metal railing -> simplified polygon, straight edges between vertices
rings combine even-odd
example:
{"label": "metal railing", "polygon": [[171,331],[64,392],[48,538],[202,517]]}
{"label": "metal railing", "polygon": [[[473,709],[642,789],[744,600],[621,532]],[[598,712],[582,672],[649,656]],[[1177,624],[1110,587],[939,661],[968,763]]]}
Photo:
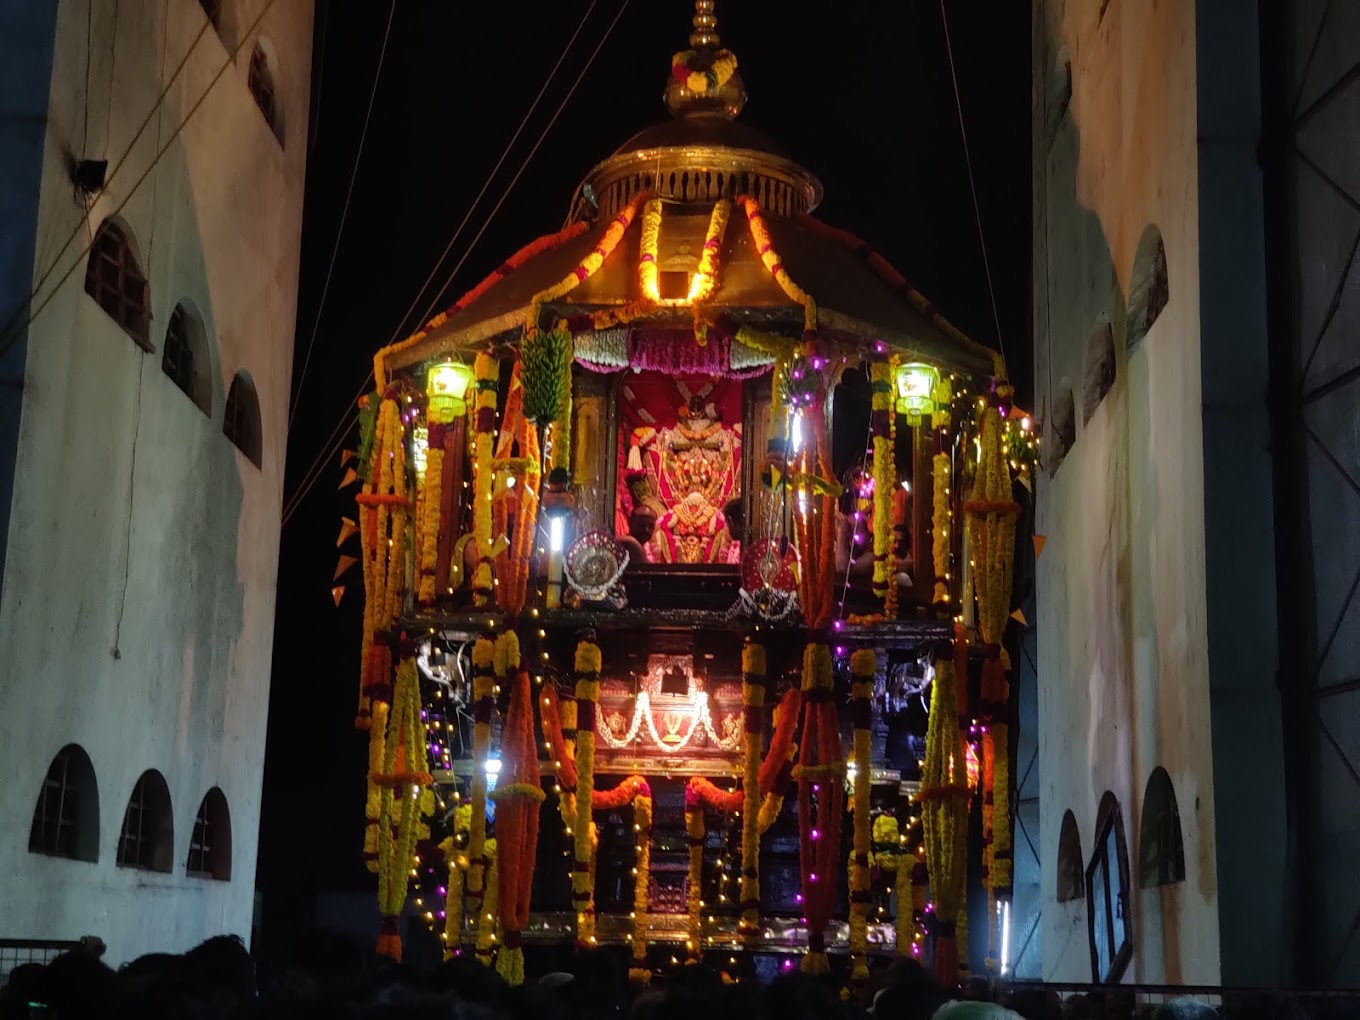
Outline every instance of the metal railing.
{"label": "metal railing", "polygon": [[1192,999],[1212,1008],[1227,1020],[1339,1020],[1360,1019],[1360,989],[1311,989],[1186,985],[1094,985],[1013,981],[1001,984],[996,998],[1025,1016],[1026,1020],[1144,1020],[1151,1017],[1158,1007],[1171,1000]]}
{"label": "metal railing", "polygon": [[7,983],[10,972],[20,966],[30,963],[46,964],[63,953],[81,948],[81,943],[77,941],[34,939],[0,938],[0,987]]}

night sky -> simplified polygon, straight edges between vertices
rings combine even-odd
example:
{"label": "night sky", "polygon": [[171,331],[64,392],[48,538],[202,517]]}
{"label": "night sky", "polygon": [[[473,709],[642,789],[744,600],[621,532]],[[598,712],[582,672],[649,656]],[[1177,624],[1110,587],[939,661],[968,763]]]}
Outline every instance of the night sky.
{"label": "night sky", "polygon": [[[588,170],[637,131],[668,117],[661,99],[671,53],[687,47],[692,5],[683,0],[631,0],[551,130],[453,280],[448,279],[624,2],[598,0],[575,45],[440,272],[433,286],[402,319],[588,7],[589,1],[514,0],[497,4],[398,2],[358,174],[324,306],[320,305],[390,10],[383,0],[318,1],[294,379],[295,417],[289,439],[285,503],[294,495],[341,420],[354,448],[353,406],[376,349],[418,327],[422,312],[444,308],[525,242],[562,227],[573,190]],[[938,0],[861,0],[839,4],[723,0],[717,7],[721,40],[737,54],[750,99],[741,120],[771,136],[822,180],[827,194],[817,217],[865,238],[966,333],[993,346],[996,340]],[[283,529],[258,881],[264,897],[263,940],[307,926],[317,891],[373,886],[360,862],[366,742],[354,729],[362,595],[357,568],[342,578],[348,589],[338,610],[330,592],[341,515],[354,516],[353,489],[338,491],[341,472],[338,448]],[[949,25],[1004,346],[1022,404],[1030,397],[1029,5],[948,1]],[[314,327],[317,335],[304,379],[300,375]]]}

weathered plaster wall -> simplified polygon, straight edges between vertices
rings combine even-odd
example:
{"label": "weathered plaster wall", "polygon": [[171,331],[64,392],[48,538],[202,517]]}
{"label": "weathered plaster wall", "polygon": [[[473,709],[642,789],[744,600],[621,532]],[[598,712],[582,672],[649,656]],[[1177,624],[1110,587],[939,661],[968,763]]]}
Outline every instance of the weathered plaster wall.
{"label": "weathered plaster wall", "polygon": [[[0,606],[0,755],[7,779],[0,787],[0,873],[6,877],[2,935],[31,937],[103,936],[113,963],[153,950],[180,951],[215,933],[250,934],[276,580],[280,512],[302,206],[313,6],[304,0],[273,5],[233,58],[194,0],[64,0],[59,4],[36,242],[35,280],[54,263],[58,269],[38,292],[41,302],[69,266],[79,264],[29,328],[13,505]],[[90,864],[29,853],[29,823],[48,762],[69,741],[85,747],[97,773],[100,803],[99,860]],[[98,224],[120,206],[151,283],[154,353],[145,353],[84,293],[82,252]],[[160,769],[169,784],[174,816],[174,868],[168,875],[120,868],[114,862],[124,808],[137,777],[147,768]],[[205,417],[162,371],[160,346],[173,307],[189,301],[201,316],[212,345],[213,413]],[[225,791],[232,820],[232,875],[228,883],[186,877],[185,866],[194,813],[212,785]],[[226,391],[237,370],[251,373],[262,411],[263,468],[253,466],[221,433]],[[250,53],[262,34],[277,60],[276,86],[288,132],[281,148],[246,89]],[[86,217],[67,176],[67,159],[80,152],[122,164]],[[229,46],[241,39],[265,7],[263,0],[227,0]],[[139,137],[133,137],[164,89],[166,98]]]}
{"label": "weathered plaster wall", "polygon": [[[1120,802],[1131,868],[1130,906],[1134,956],[1126,981],[1212,983],[1219,978],[1218,900],[1206,626],[1203,454],[1200,406],[1200,316],[1195,3],[1034,0],[1034,83],[1036,388],[1050,455],[1055,451],[1055,413],[1068,386],[1075,406],[1075,442],[1053,475],[1040,480],[1036,531],[1049,539],[1037,566],[1038,608],[1043,977],[1052,980],[1091,980],[1085,902],[1056,902],[1057,844],[1062,813],[1073,810],[1088,859],[1094,844],[1097,806],[1108,789]],[[1139,823],[1145,784],[1159,764],[1169,771],[1179,804],[1186,856],[1186,881],[1156,890],[1138,888]],[[1168,265],[1169,301],[1149,332],[1131,351],[1126,348],[1126,317],[1136,249],[1149,224],[1161,231]],[[1108,328],[1114,351],[1114,383],[1086,420],[1083,395],[1095,344]],[[1067,61],[1071,66],[1070,105],[1064,102]]]}

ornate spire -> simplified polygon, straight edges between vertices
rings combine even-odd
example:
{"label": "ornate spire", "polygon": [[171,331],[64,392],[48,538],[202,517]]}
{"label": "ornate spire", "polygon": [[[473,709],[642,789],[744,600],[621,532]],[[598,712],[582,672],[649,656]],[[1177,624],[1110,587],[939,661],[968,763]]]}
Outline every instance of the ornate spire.
{"label": "ornate spire", "polygon": [[689,39],[691,49],[678,53],[672,58],[671,71],[664,97],[669,111],[676,117],[717,116],[732,119],[739,115],[747,98],[743,82],[737,68],[737,58],[728,50],[722,49],[718,34],[714,0],[695,0],[694,30]]}

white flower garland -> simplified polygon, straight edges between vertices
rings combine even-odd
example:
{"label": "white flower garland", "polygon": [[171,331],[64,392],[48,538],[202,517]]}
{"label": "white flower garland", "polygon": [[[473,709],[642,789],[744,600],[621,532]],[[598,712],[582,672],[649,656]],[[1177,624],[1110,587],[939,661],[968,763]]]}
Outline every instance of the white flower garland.
{"label": "white flower garland", "polygon": [[664,753],[677,753],[685,748],[701,728],[714,746],[724,751],[731,752],[739,749],[741,742],[740,730],[733,737],[720,737],[713,726],[707,692],[696,693],[695,717],[683,740],[674,744],[668,744],[663,741],[655,726],[648,692],[642,691],[637,695],[634,712],[629,728],[623,737],[616,737],[606,723],[601,713],[596,713],[596,732],[603,738],[607,745],[615,749],[622,749],[632,745],[644,724],[652,739]]}

